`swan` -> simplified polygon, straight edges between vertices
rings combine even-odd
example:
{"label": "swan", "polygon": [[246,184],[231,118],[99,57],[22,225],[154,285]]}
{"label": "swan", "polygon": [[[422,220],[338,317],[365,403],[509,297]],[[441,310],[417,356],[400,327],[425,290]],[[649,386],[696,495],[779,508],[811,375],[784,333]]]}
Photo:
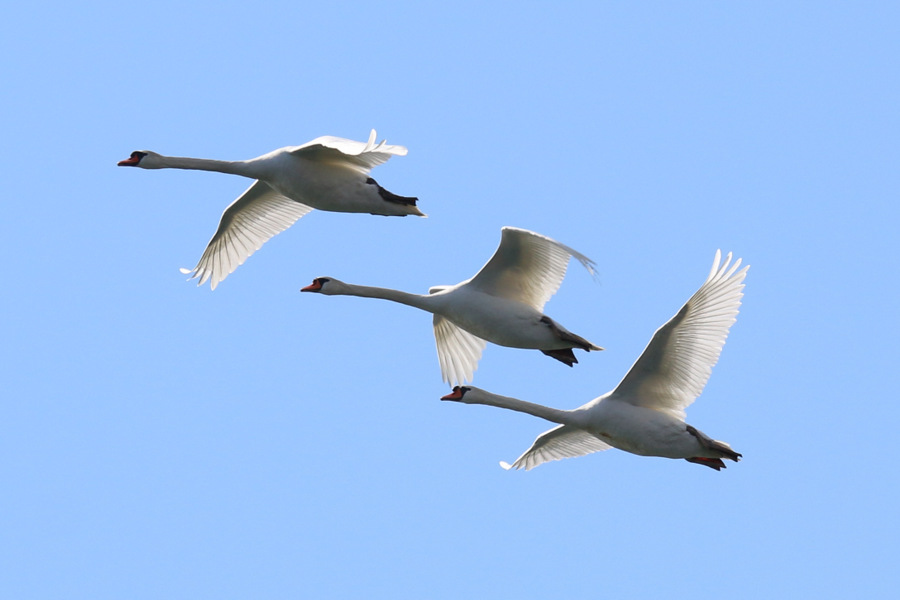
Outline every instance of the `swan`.
{"label": "swan", "polygon": [[424,215],[416,206],[417,198],[398,196],[386,190],[367,174],[372,168],[389,160],[392,155],[405,156],[408,150],[403,146],[375,143],[376,133],[373,128],[366,143],[325,135],[299,146],[285,147],[247,161],[229,161],[165,156],[146,150],[132,152],[129,158],[118,162],[118,166],[158,169],[168,168],[213,171],[238,175],[257,180],[224,211],[216,230],[195,268],[180,270],[199,279],[198,286],[210,281],[212,290],[267,241],[313,209],[336,212],[365,213],[388,216]]}
{"label": "swan", "polygon": [[427,296],[390,289],[348,284],[331,277],[319,277],[300,291],[384,299],[408,305],[433,313],[433,326],[441,372],[444,382],[461,384],[473,380],[473,375],[487,341],[503,346],[538,350],[570,366],[577,362],[572,349],[579,348],[586,351],[603,349],[570,332],[542,312],[544,305],[559,287],[564,277],[570,257],[575,257],[591,274],[595,273],[595,263],[577,251],[538,233],[512,227],[502,227],[500,246],[491,258],[474,277],[455,285],[431,287]]}
{"label": "swan", "polygon": [[722,457],[737,462],[742,457],[725,442],[714,440],[685,422],[685,409],[700,395],[720,354],[730,327],[738,314],[747,267],[739,270],[740,258],[731,266],[731,253],[720,266],[721,252],[717,251],[711,272],[706,281],[673,318],[656,331],[649,344],[616,388],[574,410],[561,410],[494,394],[478,388],[457,386],[441,400],[493,406],[526,413],[561,424],[539,436],[528,450],[511,465],[501,461],[502,468],[530,469],[549,461],[584,455],[613,447],[638,455],[683,459],[719,470],[725,467]]}

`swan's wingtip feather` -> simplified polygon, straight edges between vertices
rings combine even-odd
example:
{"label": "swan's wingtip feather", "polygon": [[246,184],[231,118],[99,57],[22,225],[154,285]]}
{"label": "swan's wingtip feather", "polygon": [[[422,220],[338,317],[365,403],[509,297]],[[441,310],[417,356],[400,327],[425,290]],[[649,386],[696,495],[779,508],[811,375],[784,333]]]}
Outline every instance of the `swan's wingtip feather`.
{"label": "swan's wingtip feather", "polygon": [[596,262],[590,259],[582,260],[579,259],[581,263],[587,270],[591,278],[594,282],[599,284],[601,281],[600,274]]}
{"label": "swan's wingtip feather", "polygon": [[507,471],[511,469],[512,467],[513,466],[505,461],[499,461],[499,463],[500,467]]}
{"label": "swan's wingtip feather", "polygon": [[187,268],[180,268],[179,271],[183,274],[187,275],[192,273],[192,270]]}

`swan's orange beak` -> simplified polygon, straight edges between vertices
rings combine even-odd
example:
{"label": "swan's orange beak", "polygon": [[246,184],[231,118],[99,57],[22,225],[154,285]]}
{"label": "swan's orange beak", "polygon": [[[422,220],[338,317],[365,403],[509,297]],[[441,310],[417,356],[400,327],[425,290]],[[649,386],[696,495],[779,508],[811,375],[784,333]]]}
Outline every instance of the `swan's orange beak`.
{"label": "swan's orange beak", "polygon": [[315,292],[321,290],[322,285],[317,278],[309,285],[300,289],[301,292]]}
{"label": "swan's orange beak", "polygon": [[445,400],[456,401],[461,400],[463,396],[462,388],[460,386],[456,386],[452,392],[440,398],[441,400]]}
{"label": "swan's orange beak", "polygon": [[118,162],[118,166],[138,166],[141,161],[148,153],[140,151],[134,151],[130,154],[129,158]]}

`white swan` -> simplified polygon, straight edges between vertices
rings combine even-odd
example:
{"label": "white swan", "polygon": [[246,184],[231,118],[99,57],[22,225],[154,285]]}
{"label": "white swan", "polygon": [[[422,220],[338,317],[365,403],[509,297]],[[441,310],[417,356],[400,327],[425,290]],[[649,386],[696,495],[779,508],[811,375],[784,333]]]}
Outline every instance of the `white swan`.
{"label": "white swan", "polygon": [[587,340],[570,332],[542,313],[544,305],[560,286],[572,255],[593,274],[595,264],[581,253],[542,235],[522,229],[503,227],[500,246],[493,256],[473,278],[455,285],[431,287],[427,296],[389,289],[348,284],[330,277],[319,277],[300,291],[321,293],[327,295],[346,295],[386,299],[419,308],[434,314],[433,324],[443,381],[453,384],[471,380],[487,341],[503,346],[538,350],[570,366],[577,362],[572,349],[603,350]]}
{"label": "white swan", "polygon": [[657,331],[640,357],[615,389],[574,410],[560,410],[493,394],[474,387],[458,387],[441,399],[471,404],[490,405],[526,413],[561,424],[539,436],[530,448],[511,465],[501,462],[504,468],[530,469],[548,461],[583,455],[615,447],[638,455],[681,458],[719,470],[725,467],[722,458],[738,461],[742,456],[724,442],[713,440],[685,422],[685,410],[702,391],[719,356],[731,325],[736,319],[742,296],[743,283],[748,267],[738,271],[741,259],[730,265],[731,253],[720,267],[721,252],[717,251],[709,277],[678,313]]}
{"label": "white swan", "polygon": [[373,128],[367,143],[329,136],[319,137],[303,145],[278,149],[262,156],[244,161],[227,161],[165,156],[149,151],[136,151],[117,165],[154,169],[170,168],[211,171],[240,175],[257,180],[225,210],[215,233],[194,269],[181,269],[184,274],[193,273],[192,278],[199,278],[198,286],[210,279],[212,290],[267,241],[313,209],[337,212],[364,213],[389,216],[424,215],[416,206],[417,198],[397,196],[383,188],[367,174],[374,167],[387,161],[393,155],[405,156],[408,150],[402,146],[375,143],[376,133]]}

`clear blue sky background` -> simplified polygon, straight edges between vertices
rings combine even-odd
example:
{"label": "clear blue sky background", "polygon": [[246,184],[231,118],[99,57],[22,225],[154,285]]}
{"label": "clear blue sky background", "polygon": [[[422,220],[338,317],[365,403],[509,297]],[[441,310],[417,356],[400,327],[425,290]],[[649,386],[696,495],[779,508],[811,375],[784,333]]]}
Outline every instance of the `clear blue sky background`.
{"label": "clear blue sky background", "polygon": [[[898,143],[900,136],[900,9],[892,2],[594,2],[575,3],[208,3],[9,3],[0,12],[3,207],[0,392],[0,597],[12,599],[465,598],[888,598],[898,587],[897,389]],[[488,346],[474,382],[485,389],[563,408],[575,407],[614,387],[650,338],[704,280],[717,247],[751,263],[743,308],[704,395],[688,411],[689,422],[743,452],[745,460],[720,473],[681,461],[642,458],[615,451],[545,465],[531,472],[503,472],[497,462],[517,457],[548,424],[523,414],[445,402],[428,314],[385,302],[299,294],[315,275],[414,291],[469,278],[494,251],[504,224],[537,230],[586,253],[599,264],[599,283],[574,265],[546,312],[606,349],[570,369],[536,352]],[[313,212],[265,246],[213,292],[186,282],[177,269],[194,265],[225,207],[249,184],[235,177],[209,173],[120,169],[114,165],[135,148],[195,157],[243,159],[327,134],[363,140],[371,129],[410,152],[373,172],[388,190],[419,197],[428,220]]]}

